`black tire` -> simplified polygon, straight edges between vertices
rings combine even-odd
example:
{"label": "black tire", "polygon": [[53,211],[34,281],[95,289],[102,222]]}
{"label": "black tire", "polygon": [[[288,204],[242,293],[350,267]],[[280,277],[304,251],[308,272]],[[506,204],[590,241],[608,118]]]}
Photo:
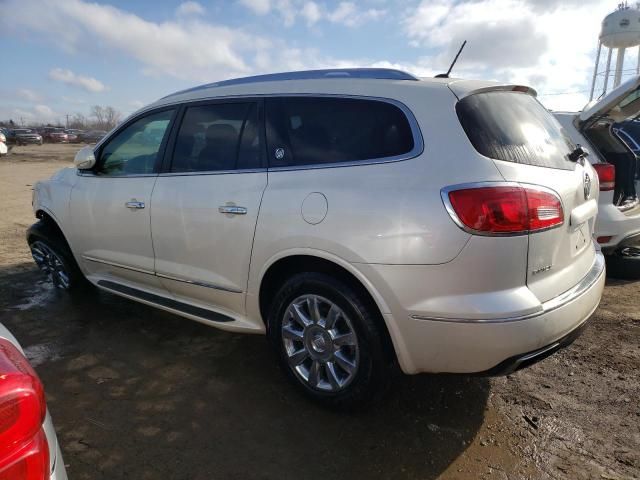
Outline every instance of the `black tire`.
{"label": "black tire", "polygon": [[[351,410],[366,406],[384,391],[391,375],[392,362],[384,346],[385,339],[376,307],[355,289],[342,281],[322,273],[302,273],[295,275],[285,282],[276,295],[272,303],[267,320],[269,338],[277,353],[279,361],[288,378],[308,397],[328,407],[343,410]],[[335,392],[321,389],[318,380],[315,387],[292,367],[283,335],[283,323],[292,322],[289,308],[295,300],[306,296],[311,296],[325,300],[337,307],[341,311],[334,323],[348,322],[356,338],[356,346],[337,347],[329,342],[329,349],[342,355],[343,349],[351,349],[346,353],[352,353],[356,349],[355,373],[350,374],[342,370],[339,362],[334,362],[329,359],[316,360],[319,364],[315,378],[325,376],[325,385],[329,385],[329,362],[332,371],[346,374],[351,379],[345,380],[345,386],[335,387],[336,374],[332,375],[333,383],[329,388],[336,388]],[[303,348],[308,337],[309,327],[305,327],[303,335],[306,340],[299,343]],[[335,339],[337,328],[331,329],[331,339]],[[309,356],[305,362],[316,363],[315,359]],[[299,368],[305,364],[300,362]],[[311,352],[310,348],[305,351]]]}
{"label": "black tire", "polygon": [[615,253],[610,255],[606,255],[607,276],[612,278],[630,280],[636,280],[640,279],[640,255],[622,255],[619,253]]}
{"label": "black tire", "polygon": [[[92,287],[90,283],[84,276],[77,264],[68,246],[66,241],[58,231],[43,221],[39,221],[28,230],[27,239],[34,260],[40,269],[54,285],[57,288],[71,292],[82,290]],[[53,263],[59,262],[68,280],[64,282],[58,271],[52,273],[50,265]],[[48,254],[51,253],[56,257],[49,261],[44,261],[47,265],[42,265],[43,261],[37,258],[39,253],[44,251]],[[50,252],[46,252],[47,248]]]}

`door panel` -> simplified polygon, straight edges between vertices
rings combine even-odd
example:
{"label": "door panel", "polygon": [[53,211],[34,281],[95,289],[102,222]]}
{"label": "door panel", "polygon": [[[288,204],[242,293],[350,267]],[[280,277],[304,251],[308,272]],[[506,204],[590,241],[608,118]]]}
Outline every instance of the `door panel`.
{"label": "door panel", "polygon": [[82,173],[72,190],[70,204],[73,243],[80,261],[87,272],[95,280],[107,277],[165,291],[154,274],[154,257],[150,225],[150,205],[152,192],[157,179],[157,169],[160,163],[175,110],[164,110],[151,113],[127,123],[96,151],[97,164],[93,172]]}
{"label": "door panel", "polygon": [[170,148],[173,153],[168,172],[159,175],[152,197],[151,226],[155,256],[155,270],[162,283],[177,299],[222,311],[236,318],[244,314],[244,300],[254,233],[262,196],[267,184],[267,172],[262,166],[261,102],[244,99],[235,101],[198,102],[185,107],[182,121]]}
{"label": "door panel", "polygon": [[[151,220],[156,261],[155,268],[162,282],[178,299],[195,301],[206,306],[219,307],[240,314],[244,313],[244,300],[255,227],[263,191],[267,183],[267,174],[263,172],[250,173],[168,176],[159,176],[153,195],[153,207]],[[219,207],[231,206],[245,207],[246,214],[220,213]]]}

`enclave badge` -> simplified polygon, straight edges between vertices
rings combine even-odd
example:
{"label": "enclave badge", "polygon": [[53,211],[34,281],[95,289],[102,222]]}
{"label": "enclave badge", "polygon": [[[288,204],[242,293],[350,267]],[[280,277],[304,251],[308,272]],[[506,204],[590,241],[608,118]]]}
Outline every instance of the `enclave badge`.
{"label": "enclave badge", "polygon": [[584,175],[584,199],[587,200],[589,199],[591,191],[591,181],[590,177],[587,172]]}

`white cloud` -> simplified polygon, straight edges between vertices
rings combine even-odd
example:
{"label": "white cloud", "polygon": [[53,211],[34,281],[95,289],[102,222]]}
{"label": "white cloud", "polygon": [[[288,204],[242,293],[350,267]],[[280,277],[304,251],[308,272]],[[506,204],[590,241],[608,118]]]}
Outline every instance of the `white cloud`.
{"label": "white cloud", "polygon": [[444,72],[464,39],[469,42],[453,72],[453,76],[488,78],[509,82],[529,84],[538,90],[545,105],[555,109],[580,109],[586,102],[588,93],[544,96],[545,92],[582,92],[588,88],[595,57],[595,51],[601,20],[612,8],[610,2],[603,0],[572,1],[565,3],[548,0],[468,0],[460,2],[449,0],[424,0],[416,7],[407,11],[404,23],[405,33],[415,47],[434,49],[440,53],[425,56],[420,62]]}
{"label": "white cloud", "polygon": [[365,22],[380,19],[387,11],[380,9],[373,9],[359,10],[355,3],[351,2],[341,2],[335,10],[327,15],[328,20],[334,23],[338,23],[350,27],[357,26]]}
{"label": "white cloud", "polygon": [[305,20],[308,26],[312,26],[322,20],[351,27],[358,26],[368,21],[377,20],[385,14],[386,10],[373,8],[362,9],[353,2],[347,1],[339,3],[336,8],[332,10],[325,4],[320,4],[315,1],[293,0],[237,0],[243,5],[257,15],[266,15],[273,12],[279,14],[283,21],[285,26],[292,26],[295,22],[296,18],[300,17]]}
{"label": "white cloud", "polygon": [[205,13],[205,8],[199,3],[195,1],[188,1],[181,3],[177,8],[175,13],[179,16],[202,15]]}
{"label": "white cloud", "polygon": [[24,88],[20,88],[22,89],[18,89],[17,93],[18,97],[24,100],[31,102],[36,102],[40,100],[41,96],[37,93],[32,90]]}
{"label": "white cloud", "polygon": [[[248,35],[241,30],[210,24],[194,19],[182,19],[175,21],[153,22],[111,6],[77,0],[6,0],[3,7],[13,12],[10,19],[3,16],[0,20],[0,30],[34,33],[70,52],[113,52],[136,59],[144,65],[144,72],[151,74],[166,74],[181,78],[205,80],[215,79],[250,72],[242,54],[268,48],[270,42],[259,37]],[[41,15],[42,11],[49,12],[46,16]]]}
{"label": "white cloud", "polygon": [[321,11],[317,3],[313,1],[306,1],[301,11],[301,16],[307,21],[307,25],[313,25],[320,20],[322,16]]}
{"label": "white cloud", "polygon": [[265,15],[270,12],[271,8],[271,4],[270,0],[239,0],[239,3],[246,7],[252,11],[256,14],[261,15]]}
{"label": "white cloud", "polygon": [[96,93],[102,92],[106,90],[106,86],[101,82],[95,78],[76,74],[69,69],[55,68],[49,71],[49,78],[69,85],[79,87],[89,92]]}
{"label": "white cloud", "polygon": [[10,119],[20,125],[29,125],[43,123],[56,123],[60,120],[61,115],[57,113],[47,105],[41,104],[26,108],[20,108],[4,105],[0,106],[0,119],[5,120],[9,120]]}

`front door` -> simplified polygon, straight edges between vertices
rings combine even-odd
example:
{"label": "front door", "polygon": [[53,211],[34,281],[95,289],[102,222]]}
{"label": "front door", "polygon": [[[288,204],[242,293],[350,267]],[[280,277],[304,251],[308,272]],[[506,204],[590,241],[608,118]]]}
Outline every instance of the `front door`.
{"label": "front door", "polygon": [[72,191],[70,206],[70,213],[72,229],[71,240],[75,251],[89,276],[95,281],[109,280],[155,290],[163,289],[154,275],[154,258],[150,225],[150,208],[151,196],[157,177],[158,170],[175,109],[170,109],[148,114],[129,122],[96,150],[97,163],[93,171],[82,172]]}
{"label": "front door", "polygon": [[159,176],[152,195],[151,223],[156,273],[161,282],[178,299],[240,319],[244,313],[244,302],[255,227],[263,193],[267,184],[267,173],[263,165],[261,117],[261,101],[244,100],[202,103],[187,105],[175,140],[170,147],[173,153],[167,172]]}

